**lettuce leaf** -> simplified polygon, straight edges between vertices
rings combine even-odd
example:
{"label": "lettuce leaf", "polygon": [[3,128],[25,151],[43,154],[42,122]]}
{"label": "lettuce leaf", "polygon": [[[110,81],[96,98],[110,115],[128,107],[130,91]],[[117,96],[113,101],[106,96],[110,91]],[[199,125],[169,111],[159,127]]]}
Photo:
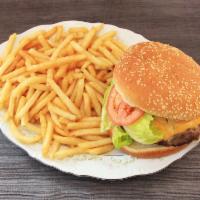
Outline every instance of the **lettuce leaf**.
{"label": "lettuce leaf", "polygon": [[152,123],[154,119],[152,115],[146,113],[146,114],[133,124],[128,126],[124,126],[124,128],[131,138],[136,141],[143,144],[153,144],[163,139],[164,134],[160,130],[155,127],[154,127]]}
{"label": "lettuce leaf", "polygon": [[133,141],[131,137],[127,134],[125,130],[122,130],[124,129],[118,126],[115,126],[112,131],[112,141],[115,147],[115,148],[120,149],[121,147],[129,145],[133,143]]}
{"label": "lettuce leaf", "polygon": [[153,123],[152,123],[154,119],[152,115],[145,113],[144,116],[131,125],[127,126],[125,126],[122,128],[118,126],[114,126],[108,116],[107,110],[106,109],[109,95],[111,90],[114,83],[112,81],[110,85],[107,89],[104,94],[104,95],[101,118],[101,123],[100,128],[102,133],[111,129],[112,129],[112,139],[113,143],[116,148],[121,148],[122,146],[129,145],[135,140],[136,141],[143,144],[153,144],[163,139],[164,134],[160,130],[153,126]]}
{"label": "lettuce leaf", "polygon": [[107,88],[104,94],[103,104],[102,109],[101,120],[101,124],[100,126],[101,132],[104,132],[112,128],[112,123],[109,119],[106,108],[107,107],[107,103],[109,95],[113,85],[113,82],[111,82],[110,86]]}

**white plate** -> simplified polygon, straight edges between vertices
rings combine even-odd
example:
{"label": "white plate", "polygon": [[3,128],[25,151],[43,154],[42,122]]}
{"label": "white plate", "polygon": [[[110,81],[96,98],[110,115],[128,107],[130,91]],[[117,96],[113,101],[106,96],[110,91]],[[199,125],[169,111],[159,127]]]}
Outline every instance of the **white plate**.
{"label": "white plate", "polygon": [[[18,146],[23,149],[33,158],[47,165],[51,166],[60,170],[67,173],[71,173],[75,175],[82,176],[89,176],[98,178],[103,179],[121,179],[133,176],[149,174],[157,172],[163,169],[176,160],[179,159],[197,145],[198,141],[192,143],[185,149],[175,154],[159,159],[139,159],[126,155],[119,151],[113,151],[107,155],[97,156],[85,155],[75,156],[61,161],[55,160],[50,160],[42,157],[41,152],[41,144],[31,145],[24,145],[19,143],[13,136],[9,127],[9,124],[4,122],[1,120],[0,123],[0,127],[3,133],[7,138]],[[115,26],[106,24],[103,32],[111,30],[116,30],[118,34],[118,38],[128,45],[130,45],[145,41],[148,41],[143,36],[135,33],[126,29],[119,28]],[[78,21],[67,21],[58,23],[63,25],[66,29],[73,26],[83,26],[90,27],[95,25],[95,23],[90,23]],[[19,35],[18,39],[31,33],[41,29],[48,29],[52,27],[52,25],[42,25],[33,28]],[[3,50],[6,43],[0,44],[0,55]],[[0,112],[0,118],[2,119],[3,113],[4,112]]]}

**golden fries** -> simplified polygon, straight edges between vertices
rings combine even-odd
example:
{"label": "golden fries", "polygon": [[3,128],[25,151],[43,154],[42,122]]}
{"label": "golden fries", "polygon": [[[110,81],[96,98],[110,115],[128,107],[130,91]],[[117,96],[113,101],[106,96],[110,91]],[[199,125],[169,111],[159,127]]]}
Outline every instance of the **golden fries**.
{"label": "golden fries", "polygon": [[65,137],[57,135],[54,135],[54,139],[60,143],[62,144],[73,145],[77,145],[81,143],[87,141],[76,137],[69,137],[71,136]]}
{"label": "golden fries", "polygon": [[47,125],[47,126],[43,141],[42,148],[42,153],[45,157],[46,156],[49,150],[51,141],[53,136],[53,124],[51,120],[49,119],[48,118]]}
{"label": "golden fries", "polygon": [[70,97],[66,96],[56,83],[53,80],[49,79],[47,81],[56,94],[58,95],[63,102],[71,112],[78,116],[80,115],[80,111],[79,110],[73,103],[69,98]]}
{"label": "golden fries", "polygon": [[99,128],[93,128],[89,129],[81,129],[73,131],[70,132],[71,135],[76,136],[92,135],[107,135],[107,133],[106,132],[102,133]]}
{"label": "golden fries", "polygon": [[91,141],[82,143],[81,142],[78,146],[82,148],[87,148],[87,149],[101,146],[109,144],[112,144],[112,139],[110,138],[104,138],[106,139],[102,139],[95,141]]}
{"label": "golden fries", "polygon": [[77,129],[92,128],[98,128],[100,126],[100,122],[96,121],[90,121],[92,122],[88,121],[83,121],[85,122],[69,122],[67,126],[68,129],[73,130]]}
{"label": "golden fries", "polygon": [[2,58],[3,56],[3,59],[4,61],[11,52],[13,48],[16,38],[17,34],[15,32],[14,34],[10,35],[9,39],[7,43],[7,46],[4,52]]}
{"label": "golden fries", "polygon": [[100,155],[111,151],[115,148],[114,147],[112,144],[109,144],[104,146],[93,148],[94,149],[89,149],[88,148],[87,153],[96,155]]}
{"label": "golden fries", "polygon": [[22,134],[17,127],[14,122],[15,121],[10,120],[11,130],[12,128],[12,133],[16,138],[17,139],[22,143],[25,144],[33,144],[39,142],[41,140],[42,136],[41,134],[38,134],[34,136],[30,137],[28,137]]}
{"label": "golden fries", "polygon": [[[85,153],[97,155],[107,153],[113,149],[112,141],[109,132],[100,132],[100,126],[102,103],[103,97],[105,90],[112,78],[112,70],[122,54],[128,48],[122,42],[115,38],[117,34],[116,31],[110,31],[103,34],[100,33],[103,28],[103,24],[99,24],[91,28],[81,27],[72,27],[67,30],[61,25],[57,25],[46,31],[42,30],[22,38],[20,42],[15,44],[17,38],[17,34],[12,34],[9,38],[3,54],[0,59],[0,109],[6,109],[6,117],[11,125],[13,136],[23,144],[29,144],[42,143],[42,155],[51,159],[62,159],[69,156]],[[23,134],[19,127],[28,130],[28,134]]]}

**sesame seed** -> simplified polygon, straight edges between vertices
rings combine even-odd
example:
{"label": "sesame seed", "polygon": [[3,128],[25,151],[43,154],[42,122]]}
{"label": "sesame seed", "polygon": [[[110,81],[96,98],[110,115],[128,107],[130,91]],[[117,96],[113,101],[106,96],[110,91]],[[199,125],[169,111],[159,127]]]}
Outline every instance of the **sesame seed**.
{"label": "sesame seed", "polygon": [[116,66],[114,70],[114,78],[121,84],[120,88],[124,94],[134,101],[137,99],[139,107],[161,117],[183,120],[200,116],[200,69],[198,64],[190,57],[180,50],[167,44],[162,44],[158,42],[146,42],[144,43],[140,43],[129,48],[127,52],[123,55],[120,61]]}

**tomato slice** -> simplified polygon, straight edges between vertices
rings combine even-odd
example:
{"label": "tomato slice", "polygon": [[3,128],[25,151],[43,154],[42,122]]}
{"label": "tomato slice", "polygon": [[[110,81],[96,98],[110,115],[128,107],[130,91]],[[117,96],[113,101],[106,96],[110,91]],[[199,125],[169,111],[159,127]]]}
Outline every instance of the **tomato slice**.
{"label": "tomato slice", "polygon": [[108,98],[107,109],[108,114],[112,122],[117,125],[128,125],[132,124],[144,114],[145,113],[141,110],[130,106],[125,102],[123,100],[119,93],[116,91],[115,87],[113,87]]}

